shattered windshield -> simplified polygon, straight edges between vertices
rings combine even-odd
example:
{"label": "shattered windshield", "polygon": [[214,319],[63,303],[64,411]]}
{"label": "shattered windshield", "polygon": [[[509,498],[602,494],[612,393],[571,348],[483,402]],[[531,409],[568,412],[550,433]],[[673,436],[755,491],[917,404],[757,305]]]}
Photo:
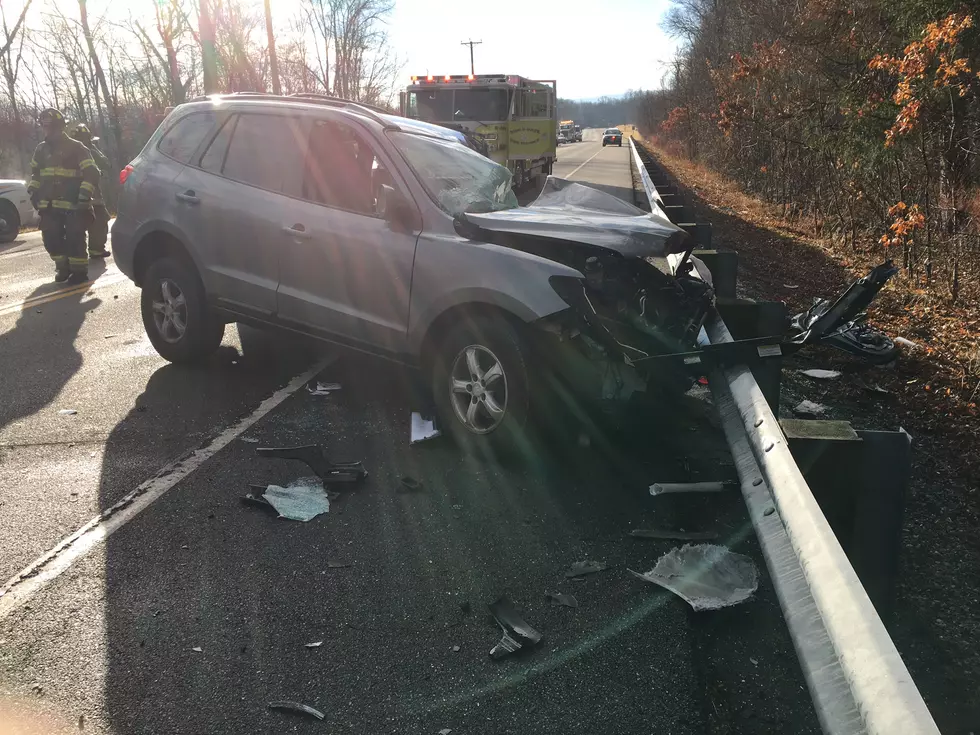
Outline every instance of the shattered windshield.
{"label": "shattered windshield", "polygon": [[512,188],[512,178],[508,169],[456,142],[403,132],[392,132],[390,137],[412,167],[429,194],[441,207],[455,217],[466,212],[489,212],[517,208],[518,202]]}

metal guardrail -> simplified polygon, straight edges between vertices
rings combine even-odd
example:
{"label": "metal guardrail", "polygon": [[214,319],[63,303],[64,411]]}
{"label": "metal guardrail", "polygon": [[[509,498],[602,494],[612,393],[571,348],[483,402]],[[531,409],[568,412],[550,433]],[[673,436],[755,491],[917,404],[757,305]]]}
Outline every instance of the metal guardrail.
{"label": "metal guardrail", "polygon": [[[748,366],[743,365],[715,370],[708,380],[732,454],[743,494],[822,727],[827,734],[919,735],[938,734],[939,730],[881,620],[791,454],[786,437]],[[652,211],[662,200],[632,138],[630,138],[631,162],[639,173]],[[704,327],[712,343],[731,342],[733,337],[716,311]]]}

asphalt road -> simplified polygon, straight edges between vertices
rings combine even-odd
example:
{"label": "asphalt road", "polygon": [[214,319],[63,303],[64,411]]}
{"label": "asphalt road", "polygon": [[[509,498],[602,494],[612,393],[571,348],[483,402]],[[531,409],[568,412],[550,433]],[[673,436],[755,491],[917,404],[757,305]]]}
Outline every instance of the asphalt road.
{"label": "asphalt road", "polygon": [[[171,367],[156,355],[142,331],[138,290],[107,263],[91,286],[72,290],[50,283],[51,265],[35,233],[0,249],[0,552],[0,580],[11,578],[0,601],[0,722],[30,721],[42,732],[149,733],[335,732],[452,733],[803,733],[819,731],[779,611],[739,498],[651,499],[646,489],[652,481],[714,479],[734,474],[707,405],[692,395],[680,406],[644,406],[621,433],[594,432],[583,447],[576,426],[554,433],[519,462],[467,456],[445,438],[409,446],[410,377],[389,365],[229,326],[222,350],[205,367]],[[731,610],[694,614],[680,600],[627,574],[649,569],[673,543],[630,539],[627,531],[640,526],[716,530],[722,543],[756,558],[762,575],[757,598]],[[298,463],[257,458],[254,447],[316,442],[338,459],[363,459],[371,476],[308,524],[285,521],[240,502],[250,483],[284,483],[311,473]],[[555,173],[632,199],[627,150],[586,142],[561,147]],[[501,637],[485,605],[506,594],[544,638],[535,649],[501,661],[490,661],[487,650]],[[64,548],[41,572],[16,579],[19,572],[139,487],[142,494]],[[326,364],[320,376],[344,387],[329,397],[313,397],[302,388],[305,373]],[[274,700],[296,700],[323,711],[325,722],[267,709]],[[605,562],[609,569],[575,583],[564,578],[565,569],[584,558]],[[575,594],[577,609],[550,606],[548,591]],[[417,492],[401,492],[399,478],[409,474],[425,483]]]}

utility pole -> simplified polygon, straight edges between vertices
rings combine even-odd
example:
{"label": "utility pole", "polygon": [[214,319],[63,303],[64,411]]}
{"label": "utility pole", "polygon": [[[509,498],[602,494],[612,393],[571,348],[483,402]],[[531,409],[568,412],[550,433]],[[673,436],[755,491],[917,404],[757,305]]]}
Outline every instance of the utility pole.
{"label": "utility pole", "polygon": [[199,9],[199,34],[202,50],[203,79],[205,94],[213,94],[217,92],[217,56],[214,27],[210,14],[209,4],[210,0],[200,0]]}
{"label": "utility pole", "polygon": [[475,42],[471,40],[465,42],[461,42],[461,45],[465,45],[469,46],[470,50],[471,68],[471,75],[475,75],[474,58],[474,52],[473,47],[476,45],[482,44],[482,40]]}
{"label": "utility pole", "polygon": [[272,24],[271,7],[271,0],[264,0],[266,23],[268,42],[268,50],[273,91],[274,95],[280,95],[281,91],[278,61]]}

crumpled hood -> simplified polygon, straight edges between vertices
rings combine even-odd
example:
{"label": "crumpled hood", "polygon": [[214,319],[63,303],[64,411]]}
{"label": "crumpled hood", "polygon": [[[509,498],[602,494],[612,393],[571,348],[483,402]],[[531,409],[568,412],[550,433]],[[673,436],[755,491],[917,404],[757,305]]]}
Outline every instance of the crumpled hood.
{"label": "crumpled hood", "polygon": [[688,233],[675,225],[658,208],[650,214],[612,195],[589,186],[549,176],[539,197],[530,206],[486,213],[467,213],[459,216],[461,220],[486,230],[572,241],[608,249],[629,257],[662,257],[671,253],[684,252],[687,248]]}

